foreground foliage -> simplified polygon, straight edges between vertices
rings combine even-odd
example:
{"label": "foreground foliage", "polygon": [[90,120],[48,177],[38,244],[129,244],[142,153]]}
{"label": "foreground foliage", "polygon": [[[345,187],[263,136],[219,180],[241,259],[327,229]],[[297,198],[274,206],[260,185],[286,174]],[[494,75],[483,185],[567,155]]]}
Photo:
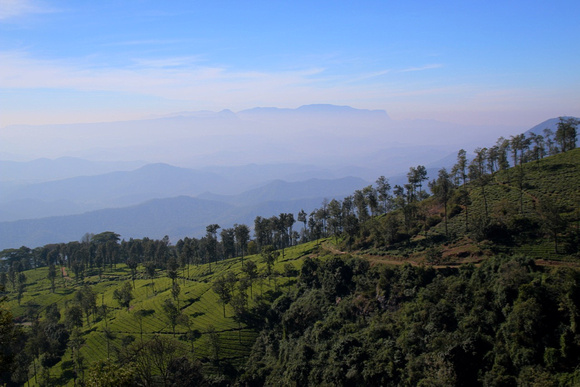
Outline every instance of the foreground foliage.
{"label": "foreground foliage", "polygon": [[277,299],[267,314],[269,326],[260,333],[249,359],[243,381],[251,385],[415,385],[474,385],[578,385],[580,381],[580,330],[580,273],[569,269],[541,270],[530,259],[498,257],[490,259],[480,266],[466,265],[458,269],[438,270],[407,265],[396,268],[381,266],[370,267],[368,262],[354,259],[307,260],[303,266],[298,289]]}

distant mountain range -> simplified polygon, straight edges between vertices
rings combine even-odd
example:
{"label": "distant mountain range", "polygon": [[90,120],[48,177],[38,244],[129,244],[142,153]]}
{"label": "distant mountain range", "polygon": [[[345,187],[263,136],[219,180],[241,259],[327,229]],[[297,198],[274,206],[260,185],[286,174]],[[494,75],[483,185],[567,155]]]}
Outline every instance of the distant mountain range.
{"label": "distant mountain range", "polygon": [[145,237],[160,238],[167,234],[173,242],[186,236],[202,237],[208,224],[217,223],[224,227],[232,227],[235,223],[252,225],[257,215],[268,217],[284,212],[298,213],[302,209],[309,211],[320,206],[324,198],[343,197],[370,183],[356,177],[336,180],[324,180],[318,179],[297,183],[291,183],[276,181],[256,189],[234,196],[222,196],[206,194],[201,197],[213,197],[217,200],[211,200],[186,196],[151,200],[141,204],[123,208],[112,208],[93,211],[78,215],[60,216],[0,223],[0,249],[24,245],[33,247],[51,243],[78,240],[87,232],[96,233],[111,230],[121,234],[124,239]]}
{"label": "distant mountain range", "polygon": [[[88,143],[86,136],[102,130],[92,143],[103,160],[138,148],[141,157],[149,150],[180,153],[188,149],[191,164],[203,157],[205,164],[194,168],[179,167],[165,163],[150,163],[143,161],[90,161],[79,157],[44,158],[26,162],[0,161],[0,249],[25,245],[30,247],[79,239],[87,232],[97,233],[108,230],[120,233],[124,238],[161,237],[168,234],[173,241],[186,236],[201,236],[208,224],[216,223],[229,228],[236,222],[252,225],[256,216],[270,216],[285,212],[311,211],[325,199],[342,198],[373,182],[380,174],[389,177],[391,185],[404,184],[410,166],[425,165],[432,178],[440,167],[450,168],[456,161],[457,151],[461,148],[471,151],[469,142],[457,147],[446,134],[459,136],[453,141],[461,141],[473,127],[467,129],[435,122],[395,122],[382,110],[367,110],[331,105],[308,105],[295,109],[258,108],[237,112],[183,112],[175,115],[148,120],[113,123],[4,128],[2,134],[20,129],[32,136],[51,132],[64,147]],[[547,127],[555,131],[558,119],[554,117],[529,130],[540,133]],[[416,125],[427,127],[416,143],[397,142],[396,138],[417,137]],[[253,156],[271,162],[246,163]],[[495,137],[476,146],[486,146],[495,142]],[[502,134],[508,137],[521,131]],[[397,131],[406,132],[399,137]],[[136,160],[148,159],[134,156]],[[441,136],[442,140],[430,141]]]}
{"label": "distant mountain range", "polygon": [[[92,160],[118,161],[144,160],[148,163],[161,162],[198,169],[203,167],[257,164],[300,164],[315,165],[321,168],[355,167],[367,169],[368,174],[362,177],[369,179],[382,174],[389,175],[402,172],[399,166],[430,162],[442,157],[460,146],[470,147],[496,138],[500,135],[516,132],[522,128],[487,126],[470,126],[426,120],[399,121],[391,119],[385,110],[370,110],[341,106],[319,104],[290,109],[261,107],[237,112],[226,110],[219,112],[183,112],[167,116],[143,120],[59,125],[14,125],[0,129],[0,159],[14,159],[11,155],[32,158],[43,157],[53,159],[66,156]],[[392,164],[381,157],[369,157],[369,155],[388,155],[394,151],[398,152],[397,163]],[[417,152],[417,147],[430,147],[430,153]]]}

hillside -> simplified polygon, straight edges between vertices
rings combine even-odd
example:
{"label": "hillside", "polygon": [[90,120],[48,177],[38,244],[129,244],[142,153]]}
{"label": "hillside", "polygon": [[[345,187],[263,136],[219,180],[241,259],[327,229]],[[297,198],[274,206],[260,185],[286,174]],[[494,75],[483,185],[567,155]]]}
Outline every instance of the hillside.
{"label": "hillside", "polygon": [[[156,269],[153,275],[149,274],[145,265],[138,265],[134,277],[128,265],[120,264],[101,270],[87,269],[80,275],[67,267],[58,268],[53,292],[48,267],[24,271],[26,278],[26,289],[20,300],[8,282],[7,302],[4,306],[11,310],[17,322],[26,327],[35,324],[36,318],[44,316],[47,320],[55,305],[59,314],[56,321],[64,324],[59,329],[71,329],[71,319],[77,318],[78,332],[82,339],[77,355],[69,344],[59,356],[46,354],[35,367],[45,363],[46,372],[29,380],[32,385],[50,383],[56,385],[72,385],[75,363],[67,360],[80,356],[84,372],[97,361],[109,358],[127,356],[127,350],[138,350],[158,339],[172,339],[172,354],[200,359],[209,369],[209,374],[225,372],[225,377],[233,377],[226,372],[238,372],[243,367],[259,331],[265,322],[254,312],[263,313],[275,298],[293,287],[304,260],[318,250],[318,241],[290,248],[276,260],[271,269],[272,275],[268,275],[267,267],[260,256],[255,255],[205,264],[176,267],[176,279],[172,280],[169,270]],[[215,281],[229,275],[238,279],[246,298],[241,312],[232,303],[224,305],[212,287]],[[95,303],[86,316],[71,317],[70,306],[89,288]],[[114,292],[122,288],[124,284],[132,284],[130,308],[122,307],[115,300]],[[255,271],[251,280],[242,287],[243,272],[242,262],[255,262]],[[167,300],[171,300],[181,318],[172,320],[166,308]],[[179,295],[175,297],[176,286]],[[37,329],[45,329],[44,324]]]}
{"label": "hillside", "polygon": [[[580,148],[527,163],[520,167],[510,168],[487,176],[483,188],[480,180],[469,181],[463,188],[460,184],[450,192],[447,204],[447,237],[446,232],[445,212],[441,200],[433,196],[421,202],[407,203],[407,207],[369,221],[349,244],[343,243],[342,249],[360,249],[375,260],[396,260],[427,264],[450,265],[472,262],[479,262],[498,253],[511,254],[523,254],[531,258],[576,261],[580,258],[578,224],[580,217]],[[462,191],[468,194],[467,198],[461,196]]]}
{"label": "hillside", "polygon": [[[391,197],[382,197],[383,186],[361,188],[341,201],[335,199],[309,214],[294,231],[292,213],[256,219],[253,240],[246,225],[223,229],[218,240],[218,224],[209,225],[203,238],[186,237],[172,246],[168,240],[136,239],[120,242],[120,235],[110,231],[83,237],[82,241],[3,251],[0,274],[6,305],[20,325],[1,331],[9,339],[14,385],[73,385],[78,382],[158,385],[201,385],[404,385],[577,385],[580,381],[580,337],[576,327],[580,321],[580,259],[578,247],[580,148],[481,174],[474,167],[467,181],[453,180],[442,169],[429,186],[433,195],[424,194],[411,167],[406,187],[395,186]],[[208,201],[198,201],[190,210],[219,213]],[[189,198],[183,197],[177,217],[188,217]],[[10,315],[2,309],[4,325],[10,326]],[[383,199],[390,201],[391,209],[379,205]]]}

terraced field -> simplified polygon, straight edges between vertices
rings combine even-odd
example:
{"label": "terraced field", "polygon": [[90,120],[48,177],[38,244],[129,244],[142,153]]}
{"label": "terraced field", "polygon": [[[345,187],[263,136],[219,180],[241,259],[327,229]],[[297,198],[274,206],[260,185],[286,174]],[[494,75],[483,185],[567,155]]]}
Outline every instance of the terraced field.
{"label": "terraced field", "polygon": [[[174,300],[171,292],[172,280],[159,270],[155,279],[146,278],[143,268],[139,266],[139,273],[135,279],[132,293],[134,297],[129,308],[122,308],[113,297],[114,291],[127,281],[131,282],[130,270],[124,265],[119,265],[115,268],[106,270],[99,276],[95,274],[86,277],[81,281],[67,273],[66,277],[60,274],[56,281],[56,291],[52,293],[46,267],[24,272],[27,277],[27,286],[19,305],[14,292],[8,294],[7,306],[21,324],[28,327],[34,315],[44,318],[44,311],[48,305],[56,303],[64,317],[65,304],[72,302],[76,291],[84,284],[89,284],[97,295],[97,308],[106,305],[108,310],[106,317],[93,315],[89,320],[83,317],[82,337],[84,341],[80,351],[85,367],[100,359],[113,358],[115,351],[121,350],[128,342],[135,340],[151,341],[156,335],[173,338],[178,345],[178,351],[183,354],[191,354],[193,345],[193,356],[200,359],[212,358],[213,354],[209,342],[208,331],[215,331],[219,341],[219,359],[228,360],[235,368],[243,365],[258,333],[258,328],[235,320],[232,306],[226,305],[225,312],[216,293],[212,289],[212,284],[217,277],[227,272],[232,272],[241,277],[241,258],[236,258],[213,263],[211,274],[207,265],[192,266],[179,269],[177,281],[181,289],[178,299],[180,312],[188,317],[190,325],[179,324],[173,329],[163,309],[163,302],[167,299]],[[265,265],[259,255],[243,258],[255,262],[262,277],[256,279],[248,291],[249,309],[277,288],[283,289],[293,285],[303,261],[316,247],[316,242],[286,249],[284,259],[281,255],[273,268],[277,276],[271,279],[265,277]],[[71,362],[73,351],[69,348],[60,362],[50,369],[51,378],[59,380]],[[282,276],[289,262],[296,270],[293,276]],[[188,329],[196,333],[193,342],[186,339]],[[29,385],[36,385],[33,377]],[[72,385],[74,381],[70,380],[67,385]]]}

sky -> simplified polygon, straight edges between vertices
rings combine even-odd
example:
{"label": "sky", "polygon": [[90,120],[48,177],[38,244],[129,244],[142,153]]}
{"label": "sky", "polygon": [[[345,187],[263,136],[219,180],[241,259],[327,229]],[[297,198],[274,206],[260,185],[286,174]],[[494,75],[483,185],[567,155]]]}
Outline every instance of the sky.
{"label": "sky", "polygon": [[114,121],[146,118],[183,111],[230,109],[236,111],[261,106],[293,108],[308,104],[337,104],[363,109],[384,109],[395,120],[428,119],[460,124],[532,126],[549,118],[566,115],[580,116],[580,3],[576,0],[362,1],[238,1],[78,0],[0,0],[0,128],[15,124],[43,124]]}

